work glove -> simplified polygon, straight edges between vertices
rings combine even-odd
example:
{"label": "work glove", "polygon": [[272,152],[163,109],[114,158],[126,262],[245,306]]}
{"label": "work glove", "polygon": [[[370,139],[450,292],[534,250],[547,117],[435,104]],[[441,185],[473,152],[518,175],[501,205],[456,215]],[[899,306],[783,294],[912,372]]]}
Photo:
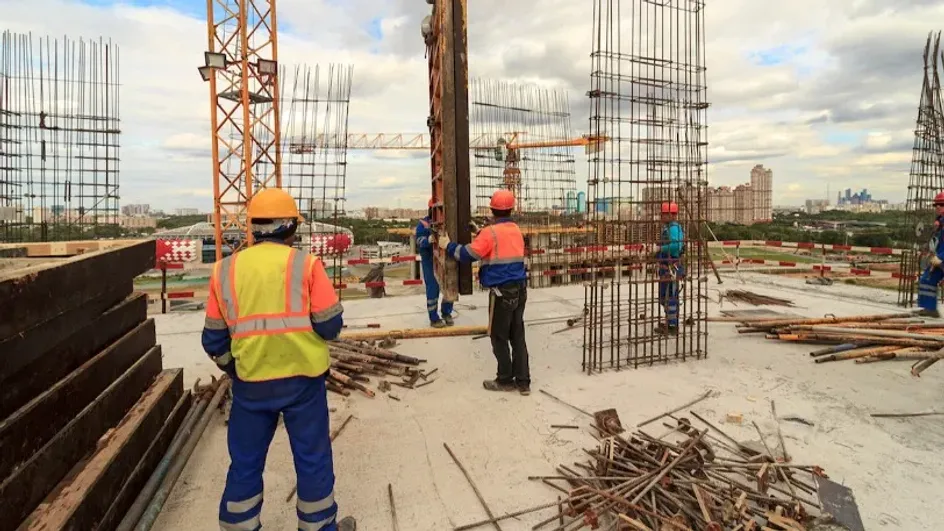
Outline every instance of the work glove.
{"label": "work glove", "polygon": [[944,261],[943,261],[936,255],[932,255],[930,259],[930,263],[932,267],[940,267]]}
{"label": "work glove", "polygon": [[474,221],[470,221],[469,223],[469,227],[471,231],[473,234],[477,234],[481,229],[478,224]]}
{"label": "work glove", "polygon": [[445,233],[437,237],[437,241],[439,248],[445,251],[450,243],[449,235]]}

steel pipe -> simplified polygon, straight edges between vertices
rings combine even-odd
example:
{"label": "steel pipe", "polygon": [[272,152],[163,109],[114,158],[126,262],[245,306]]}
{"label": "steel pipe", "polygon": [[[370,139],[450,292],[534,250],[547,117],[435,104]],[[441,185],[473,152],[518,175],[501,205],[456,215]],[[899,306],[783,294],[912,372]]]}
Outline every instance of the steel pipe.
{"label": "steel pipe", "polygon": [[231,385],[229,378],[223,378],[213,396],[180,452],[171,465],[166,475],[161,482],[159,487],[136,526],[134,531],[149,531],[158,517],[178,478],[193,452],[212,416]]}

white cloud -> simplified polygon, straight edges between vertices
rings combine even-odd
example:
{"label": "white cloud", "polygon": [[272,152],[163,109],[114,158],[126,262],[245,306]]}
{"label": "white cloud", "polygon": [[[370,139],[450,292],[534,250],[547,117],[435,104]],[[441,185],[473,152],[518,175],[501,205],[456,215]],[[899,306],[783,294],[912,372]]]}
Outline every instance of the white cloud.
{"label": "white cloud", "polygon": [[[881,0],[798,0],[778,3],[732,0],[707,5],[708,40],[710,176],[719,185],[748,181],[750,167],[759,162],[774,170],[776,198],[796,203],[830,184],[832,189],[867,187],[883,191],[890,200],[902,200],[906,194],[911,138],[921,80],[921,53],[929,21],[940,20],[944,10],[940,3],[901,0],[891,9]],[[122,202],[148,202],[163,208],[194,206],[210,209],[212,196],[208,88],[196,73],[206,46],[206,21],[167,7],[138,7],[129,4],[103,5],[64,0],[0,0],[6,28],[16,32],[110,39],[121,47]],[[370,133],[425,132],[427,109],[426,63],[418,25],[429,5],[417,0],[283,0],[279,2],[281,63],[354,63],[354,81],[348,131]],[[578,131],[586,128],[592,2],[544,0],[539,11],[529,2],[478,0],[468,7],[471,76],[534,81],[568,90]],[[377,204],[423,207],[429,192],[428,157],[421,152],[350,152],[346,188],[349,208]],[[780,54],[781,63],[764,67],[758,54]],[[844,142],[830,140],[838,127],[856,139]],[[379,24],[382,40],[371,38],[371,25]],[[578,178],[585,177],[587,164],[578,161]]]}

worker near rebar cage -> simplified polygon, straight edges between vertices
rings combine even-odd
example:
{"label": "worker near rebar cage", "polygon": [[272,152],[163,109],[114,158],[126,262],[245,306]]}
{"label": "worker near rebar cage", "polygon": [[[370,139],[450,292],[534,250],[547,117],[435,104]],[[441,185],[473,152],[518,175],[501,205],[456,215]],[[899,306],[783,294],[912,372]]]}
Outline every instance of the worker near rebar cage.
{"label": "worker near rebar cage", "polygon": [[678,334],[680,302],[679,298],[681,281],[685,276],[685,270],[682,260],[684,253],[684,231],[678,220],[679,209],[677,202],[665,202],[660,205],[662,227],[660,239],[655,256],[657,262],[658,288],[659,302],[664,311],[665,320],[657,325],[655,332],[665,334]]}
{"label": "worker near rebar cage", "polygon": [[929,243],[930,259],[919,280],[917,302],[922,315],[938,318],[940,314],[938,307],[938,296],[939,286],[944,278],[944,192],[940,192],[936,196],[933,203],[936,211],[936,217]]}
{"label": "worker near rebar cage", "polygon": [[297,479],[297,529],[333,531],[354,531],[357,523],[350,516],[336,523],[338,508],[334,498],[334,475],[326,390],[326,373],[330,365],[327,341],[338,337],[343,326],[343,309],[321,261],[314,255],[292,248],[301,219],[295,200],[282,189],[266,188],[253,196],[247,209],[255,244],[214,264],[201,344],[217,365],[231,377],[233,401],[228,426],[228,447],[231,461],[219,509],[219,523],[222,530],[259,530],[263,497],[263,471],[268,450],[282,415],[293,453]]}
{"label": "worker near rebar cage", "polygon": [[498,190],[492,196],[489,204],[494,219],[492,223],[479,230],[470,244],[462,245],[450,241],[447,234],[438,235],[438,246],[451,258],[461,262],[480,261],[479,278],[482,286],[489,290],[489,319],[488,330],[494,355],[497,361],[497,375],[495,379],[483,381],[484,388],[491,391],[516,391],[525,396],[530,394],[530,374],[528,352],[525,337],[524,314],[527,298],[527,280],[524,239],[521,230],[511,217],[515,202],[514,194],[508,190]]}
{"label": "worker near rebar cage", "polygon": [[432,197],[428,203],[428,211],[427,216],[419,220],[415,232],[415,239],[421,260],[421,268],[426,294],[426,306],[431,326],[435,328],[441,328],[454,325],[453,313],[454,301],[447,301],[444,296],[441,307],[442,319],[437,309],[439,305],[440,289],[434,270],[432,232],[432,210],[434,203]]}

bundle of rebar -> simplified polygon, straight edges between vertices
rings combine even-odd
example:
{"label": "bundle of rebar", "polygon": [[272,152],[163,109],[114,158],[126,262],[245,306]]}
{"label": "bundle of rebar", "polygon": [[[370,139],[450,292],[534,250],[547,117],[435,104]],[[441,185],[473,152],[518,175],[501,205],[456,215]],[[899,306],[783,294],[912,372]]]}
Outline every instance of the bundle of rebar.
{"label": "bundle of rebar", "polygon": [[857,364],[891,360],[915,360],[911,373],[917,376],[944,357],[944,323],[928,323],[914,318],[914,314],[897,313],[890,314],[842,317],[745,320],[738,325],[738,333],[765,333],[768,339],[826,345],[830,346],[809,353],[817,363],[854,359]]}
{"label": "bundle of rebar", "polygon": [[[426,360],[400,354],[388,349],[375,346],[368,343],[355,341],[342,338],[328,343],[332,362],[327,379],[327,390],[349,397],[353,389],[371,398],[376,396],[376,392],[364,383],[371,383],[371,376],[382,378],[399,377],[403,381],[394,381],[393,384],[409,389],[415,388],[420,379],[426,380],[435,370],[426,373],[416,367]],[[381,391],[389,389],[391,381],[381,380],[378,385]]]}
{"label": "bundle of rebar", "polygon": [[757,451],[740,443],[692,411],[692,416],[704,424],[703,430],[695,426],[687,419],[669,416],[675,423],[663,423],[670,431],[658,437],[640,430],[628,435],[609,432],[603,427],[595,426],[598,447],[584,450],[591,457],[587,462],[575,464],[574,468],[562,465],[557,468],[559,475],[533,477],[566,494],[555,514],[532,528],[556,531],[572,531],[588,525],[592,528],[646,530],[803,529],[819,511],[814,475],[826,477],[821,467],[790,464],[770,451],[759,428],[755,425],[766,452]]}
{"label": "bundle of rebar", "polygon": [[756,306],[763,305],[772,305],[794,307],[793,301],[786,299],[758,294],[747,290],[730,289],[725,291],[723,297],[732,302],[742,302]]}

